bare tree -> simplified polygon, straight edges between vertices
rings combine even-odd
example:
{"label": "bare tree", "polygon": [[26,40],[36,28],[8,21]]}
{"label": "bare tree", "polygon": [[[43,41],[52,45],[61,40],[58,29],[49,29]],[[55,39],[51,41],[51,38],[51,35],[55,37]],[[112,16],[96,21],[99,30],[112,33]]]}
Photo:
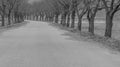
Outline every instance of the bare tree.
{"label": "bare tree", "polygon": [[71,28],[74,28],[75,26],[75,22],[76,12],[78,4],[78,1],[76,0],[71,0],[71,11],[72,9],[71,15],[72,23],[71,24]]}
{"label": "bare tree", "polygon": [[13,10],[15,5],[17,1],[18,0],[6,0],[7,2],[7,11],[8,21],[8,25],[12,24],[11,23],[11,18],[12,10]]}
{"label": "bare tree", "polygon": [[51,2],[51,6],[52,5],[55,16],[55,23],[58,23],[59,19],[59,16],[61,12],[61,6],[57,3],[60,3],[56,0],[52,0]]}
{"label": "bare tree", "polygon": [[71,4],[71,1],[69,0],[58,0],[59,3],[62,7],[61,20],[61,24],[64,26],[66,26],[66,18],[69,13],[70,8]]}
{"label": "bare tree", "polygon": [[105,37],[111,37],[112,35],[112,30],[113,24],[113,20],[115,13],[119,11],[120,10],[119,6],[120,8],[120,0],[102,0],[103,4],[103,8],[105,8],[106,14],[106,24]]}
{"label": "bare tree", "polygon": [[76,13],[77,11],[78,21],[78,26],[77,27],[79,31],[81,31],[82,25],[82,20],[83,16],[87,13],[88,9],[88,5],[89,6],[85,1],[86,0],[83,0],[79,1],[80,3],[77,8]]}
{"label": "bare tree", "polygon": [[90,5],[88,7],[87,18],[89,22],[89,27],[88,32],[92,34],[94,34],[94,23],[95,17],[99,7],[100,0],[87,0],[87,3]]}
{"label": "bare tree", "polygon": [[26,13],[26,9],[28,4],[27,1],[28,0],[17,0],[13,10],[14,18],[16,23],[19,22],[24,21],[24,17]]}
{"label": "bare tree", "polygon": [[0,13],[2,20],[2,26],[6,25],[5,24],[5,20],[6,10],[6,1],[4,0],[0,0]]}

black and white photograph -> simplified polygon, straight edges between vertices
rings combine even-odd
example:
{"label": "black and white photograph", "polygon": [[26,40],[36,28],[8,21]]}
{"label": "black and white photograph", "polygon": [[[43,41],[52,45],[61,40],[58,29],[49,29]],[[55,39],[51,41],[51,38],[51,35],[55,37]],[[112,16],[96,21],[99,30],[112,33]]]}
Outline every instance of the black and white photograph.
{"label": "black and white photograph", "polygon": [[0,67],[120,67],[120,0],[0,0]]}

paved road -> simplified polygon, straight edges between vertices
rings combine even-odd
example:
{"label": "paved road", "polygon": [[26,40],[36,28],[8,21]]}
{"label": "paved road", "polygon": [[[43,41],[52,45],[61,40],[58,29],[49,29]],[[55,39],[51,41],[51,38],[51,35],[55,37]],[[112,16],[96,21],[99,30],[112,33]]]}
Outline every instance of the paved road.
{"label": "paved road", "polygon": [[51,26],[48,24],[43,22],[31,21],[27,21],[31,23],[29,23],[26,25],[16,29],[12,29],[4,32],[0,34],[0,67],[120,67],[120,55],[118,54],[113,54],[111,53],[107,50],[98,46],[94,46],[97,44],[93,43],[73,40],[68,36],[63,35],[66,31],[61,30]]}

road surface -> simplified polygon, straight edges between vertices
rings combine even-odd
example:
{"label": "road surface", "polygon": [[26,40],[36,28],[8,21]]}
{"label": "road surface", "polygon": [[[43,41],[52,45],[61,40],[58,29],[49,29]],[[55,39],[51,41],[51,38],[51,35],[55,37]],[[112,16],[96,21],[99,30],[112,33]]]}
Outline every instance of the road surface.
{"label": "road surface", "polygon": [[29,23],[28,24],[15,29],[8,30],[0,34],[0,67],[120,67],[120,55],[118,54],[113,54],[107,50],[98,46],[97,45],[96,47],[97,43],[93,43],[89,42],[72,40],[70,36],[67,36],[63,35],[66,31],[61,30],[51,26],[47,23],[43,22],[32,21],[28,21]]}

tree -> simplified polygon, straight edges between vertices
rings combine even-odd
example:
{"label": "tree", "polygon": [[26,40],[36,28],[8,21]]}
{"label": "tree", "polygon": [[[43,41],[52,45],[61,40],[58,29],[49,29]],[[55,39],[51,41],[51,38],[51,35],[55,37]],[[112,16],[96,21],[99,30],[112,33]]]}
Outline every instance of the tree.
{"label": "tree", "polygon": [[112,35],[112,30],[113,24],[113,20],[115,13],[119,11],[120,10],[119,6],[120,8],[120,0],[102,0],[103,4],[103,8],[105,8],[106,14],[106,24],[105,37],[111,37]]}
{"label": "tree", "polygon": [[82,20],[83,16],[87,13],[88,9],[88,5],[89,6],[85,1],[86,0],[81,0],[80,3],[77,8],[76,13],[77,11],[78,21],[78,26],[77,27],[79,31],[81,31],[82,25]]}
{"label": "tree", "polygon": [[6,1],[4,0],[0,0],[0,13],[2,20],[2,26],[6,25],[5,24],[5,20],[6,10]]}
{"label": "tree", "polygon": [[87,4],[89,4],[88,8],[87,17],[89,23],[89,27],[88,32],[92,34],[94,34],[94,23],[95,17],[99,7],[100,0],[87,0]]}
{"label": "tree", "polygon": [[76,0],[71,0],[71,11],[72,9],[71,15],[72,23],[71,24],[71,28],[74,28],[75,26],[75,22],[76,12],[78,4],[78,1]]}
{"label": "tree", "polygon": [[27,0],[17,0],[13,10],[14,18],[16,23],[19,22],[24,21],[24,18],[26,14],[26,9],[28,6]]}
{"label": "tree", "polygon": [[13,10],[15,5],[17,1],[18,0],[6,0],[7,4],[7,13],[8,21],[8,25],[12,24],[11,23],[11,18],[12,10]]}
{"label": "tree", "polygon": [[70,11],[68,10],[70,10],[71,2],[70,0],[58,0],[59,3],[62,7],[61,20],[61,24],[64,26],[66,26],[66,18]]}
{"label": "tree", "polygon": [[52,0],[51,3],[52,8],[53,6],[53,10],[55,17],[55,23],[58,23],[59,19],[59,16],[61,12],[61,6],[57,3],[60,3],[56,0]]}

